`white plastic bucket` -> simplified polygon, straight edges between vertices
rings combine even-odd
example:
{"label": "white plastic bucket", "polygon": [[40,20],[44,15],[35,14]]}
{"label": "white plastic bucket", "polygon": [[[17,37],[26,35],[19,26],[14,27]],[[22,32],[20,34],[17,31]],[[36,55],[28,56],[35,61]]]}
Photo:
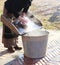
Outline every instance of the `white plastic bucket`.
{"label": "white plastic bucket", "polygon": [[27,34],[23,36],[22,35],[22,39],[24,50],[24,54],[26,57],[33,58],[41,58],[45,56],[46,52],[47,45],[48,37],[49,32],[48,31],[36,30],[31,32],[30,32]]}

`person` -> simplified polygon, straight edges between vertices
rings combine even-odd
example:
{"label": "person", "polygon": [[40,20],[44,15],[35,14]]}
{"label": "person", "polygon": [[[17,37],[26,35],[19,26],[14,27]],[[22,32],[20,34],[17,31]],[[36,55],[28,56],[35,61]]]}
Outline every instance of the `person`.
{"label": "person", "polygon": [[[28,10],[31,5],[32,0],[7,0],[4,2],[4,6],[3,15],[9,17],[10,18],[14,17],[13,16],[19,20],[24,24],[25,23],[25,19],[24,21],[23,16],[25,16],[27,14]],[[21,50],[23,48],[19,47],[18,48],[17,41],[16,43],[18,35],[13,32],[12,34],[12,30],[11,32],[10,28],[8,28],[3,22],[3,29],[2,42],[4,45],[4,47],[8,48],[8,51],[12,53],[13,52],[15,52],[15,50]]]}

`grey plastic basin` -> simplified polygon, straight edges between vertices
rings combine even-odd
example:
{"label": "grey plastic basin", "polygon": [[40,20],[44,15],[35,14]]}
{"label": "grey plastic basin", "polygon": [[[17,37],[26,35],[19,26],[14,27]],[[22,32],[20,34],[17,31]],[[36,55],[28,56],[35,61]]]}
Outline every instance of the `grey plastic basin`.
{"label": "grey plastic basin", "polygon": [[30,32],[27,34],[23,36],[22,37],[23,44],[24,50],[24,55],[30,58],[41,58],[45,56],[46,52],[47,45],[48,37],[49,32],[48,31],[44,31],[39,29],[31,32]]}

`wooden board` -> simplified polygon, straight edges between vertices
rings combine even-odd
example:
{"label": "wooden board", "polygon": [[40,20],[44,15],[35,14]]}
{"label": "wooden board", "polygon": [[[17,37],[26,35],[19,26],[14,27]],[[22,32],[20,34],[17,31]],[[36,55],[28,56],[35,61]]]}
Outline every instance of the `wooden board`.
{"label": "wooden board", "polygon": [[8,27],[14,32],[17,34],[19,34],[19,32],[16,27],[12,24],[11,20],[7,18],[3,15],[1,15],[1,21]]}

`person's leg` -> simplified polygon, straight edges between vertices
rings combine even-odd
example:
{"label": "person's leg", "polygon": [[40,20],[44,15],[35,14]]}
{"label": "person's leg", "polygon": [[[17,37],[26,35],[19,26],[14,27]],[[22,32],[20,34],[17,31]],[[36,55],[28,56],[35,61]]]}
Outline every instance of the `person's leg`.
{"label": "person's leg", "polygon": [[17,42],[18,44],[18,37],[17,37],[13,40],[15,40],[15,45],[14,46],[15,50],[21,50],[22,48],[23,47],[18,47]]}
{"label": "person's leg", "polygon": [[15,44],[14,39],[10,31],[10,29],[3,24],[3,31],[2,42],[4,45],[4,47],[9,48],[7,49],[11,52],[14,52],[15,50],[14,51],[13,47]]}
{"label": "person's leg", "polygon": [[14,44],[14,39],[7,39],[3,37],[3,43],[5,48],[8,48],[9,53],[10,52],[14,52],[16,50],[12,47],[16,44]]}
{"label": "person's leg", "polygon": [[4,47],[9,48],[7,49],[11,52],[14,52],[16,50],[21,50],[23,48],[19,47],[18,48],[17,42],[18,38],[17,40],[18,36],[16,35],[11,33],[10,29],[3,24],[3,31],[2,42],[4,45]]}
{"label": "person's leg", "polygon": [[[3,25],[3,33],[2,38],[2,42],[4,45],[4,47],[9,48],[7,49],[11,52],[14,52],[15,51],[13,47],[15,47],[16,50],[21,50],[21,48],[17,46],[16,40],[16,36],[17,37],[19,36],[17,35],[13,32],[12,34],[12,32],[7,26],[6,27],[4,23]],[[5,8],[3,14],[7,16],[7,11]],[[8,16],[9,18],[10,16],[11,15]]]}

